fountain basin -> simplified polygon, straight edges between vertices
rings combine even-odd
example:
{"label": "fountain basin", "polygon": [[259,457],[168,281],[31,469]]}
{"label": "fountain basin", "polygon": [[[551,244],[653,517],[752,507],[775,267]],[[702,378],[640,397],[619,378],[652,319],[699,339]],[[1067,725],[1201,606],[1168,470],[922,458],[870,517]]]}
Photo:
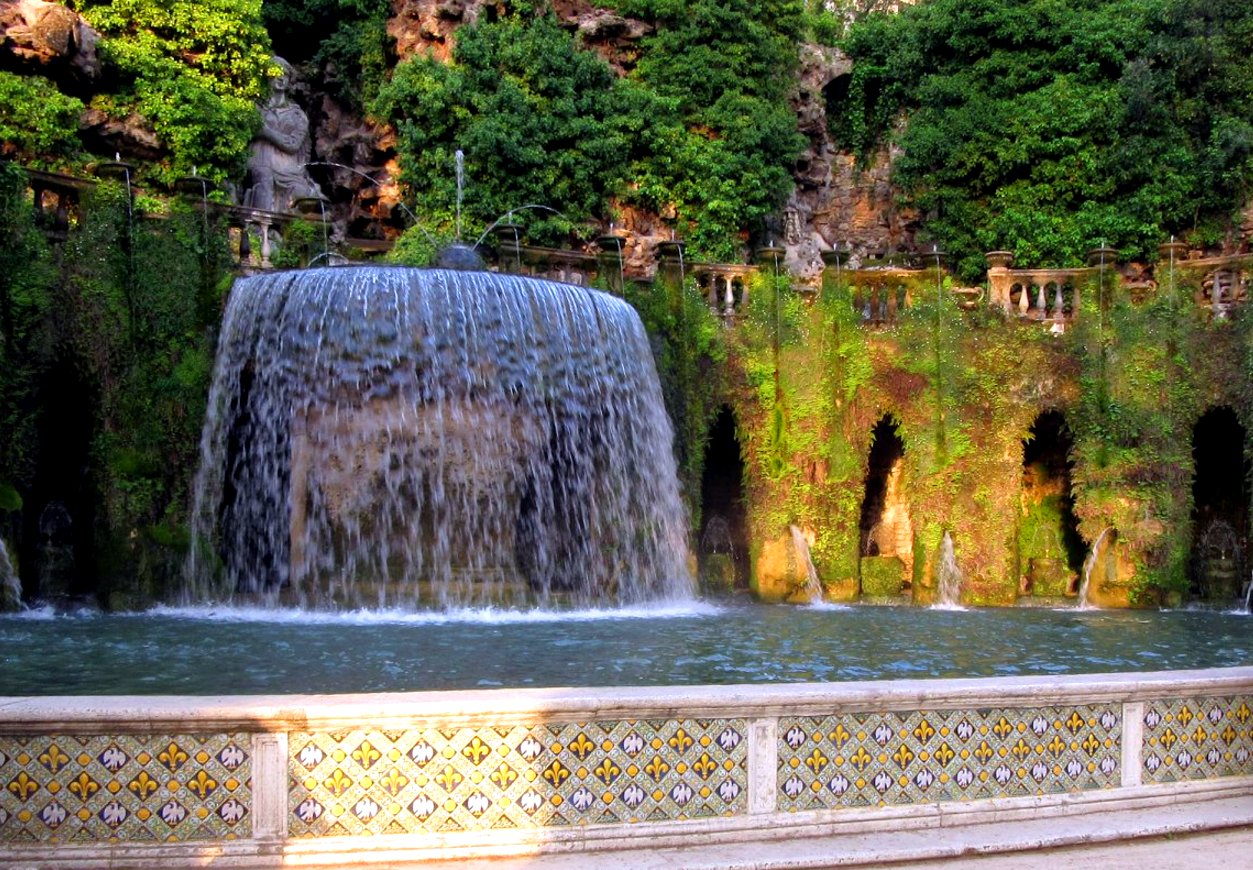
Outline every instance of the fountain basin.
{"label": "fountain basin", "polygon": [[1253,787],[1253,667],[1198,671],[825,684],[536,689],[331,696],[12,698],[0,708],[0,745],[7,788],[0,796],[0,859],[43,867],[165,866],[213,861],[244,867],[336,862],[357,866],[438,858],[676,846],[693,842],[760,843],[837,832],[1054,817],[1249,795]]}

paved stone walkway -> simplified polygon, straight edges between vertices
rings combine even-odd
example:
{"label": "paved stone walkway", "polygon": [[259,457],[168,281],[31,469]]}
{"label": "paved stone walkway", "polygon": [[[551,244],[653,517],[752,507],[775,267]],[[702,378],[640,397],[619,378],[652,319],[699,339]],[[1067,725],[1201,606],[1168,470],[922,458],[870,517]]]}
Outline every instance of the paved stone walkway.
{"label": "paved stone walkway", "polygon": [[1150,808],[950,827],[864,833],[747,844],[693,844],[685,848],[513,857],[484,860],[393,865],[391,870],[628,870],[817,870],[821,868],[915,868],[919,870],[1174,870],[1253,870],[1253,794],[1216,800]]}

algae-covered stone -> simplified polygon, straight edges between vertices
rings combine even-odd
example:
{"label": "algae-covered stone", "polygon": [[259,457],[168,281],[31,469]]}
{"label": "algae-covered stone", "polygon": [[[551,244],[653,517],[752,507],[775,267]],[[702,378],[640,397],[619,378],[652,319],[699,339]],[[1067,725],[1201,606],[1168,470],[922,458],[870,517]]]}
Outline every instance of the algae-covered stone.
{"label": "algae-covered stone", "polygon": [[904,590],[905,566],[902,560],[895,556],[880,556],[878,557],[864,557],[861,561],[861,590],[863,595],[871,597],[885,597],[899,595]]}

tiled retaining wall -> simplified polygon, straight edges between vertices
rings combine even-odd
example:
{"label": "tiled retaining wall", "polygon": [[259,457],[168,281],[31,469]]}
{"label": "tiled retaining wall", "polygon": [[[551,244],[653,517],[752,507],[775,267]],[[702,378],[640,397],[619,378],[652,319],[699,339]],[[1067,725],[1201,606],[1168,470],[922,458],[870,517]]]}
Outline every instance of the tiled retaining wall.
{"label": "tiled retaining wall", "polygon": [[620,845],[634,837],[746,831],[829,823],[852,811],[860,820],[901,807],[1020,798],[1037,807],[1051,797],[1177,794],[1189,781],[1212,780],[1253,791],[1253,668],[1158,674],[814,685],[595,690],[535,690],[362,696],[211,699],[0,699],[0,858],[90,863],[94,855],[142,861],[147,848],[170,843],[227,850],[241,865],[266,863],[285,850],[315,854],[324,842],[373,847],[390,842],[436,846],[445,854],[579,841]]}

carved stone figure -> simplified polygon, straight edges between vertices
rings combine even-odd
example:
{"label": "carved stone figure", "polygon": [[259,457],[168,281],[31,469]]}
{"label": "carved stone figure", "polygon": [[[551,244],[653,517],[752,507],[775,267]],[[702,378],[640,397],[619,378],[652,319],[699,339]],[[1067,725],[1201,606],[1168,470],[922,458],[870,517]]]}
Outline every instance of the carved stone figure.
{"label": "carved stone figure", "polygon": [[274,62],[281,70],[280,74],[270,80],[270,97],[261,107],[262,127],[252,143],[248,163],[251,185],[245,196],[245,205],[262,210],[283,212],[290,210],[294,201],[303,197],[323,197],[322,192],[308,174],[306,166],[310,158],[310,142],[309,121],[304,111],[288,97],[288,91],[294,71],[285,60],[275,57]]}

